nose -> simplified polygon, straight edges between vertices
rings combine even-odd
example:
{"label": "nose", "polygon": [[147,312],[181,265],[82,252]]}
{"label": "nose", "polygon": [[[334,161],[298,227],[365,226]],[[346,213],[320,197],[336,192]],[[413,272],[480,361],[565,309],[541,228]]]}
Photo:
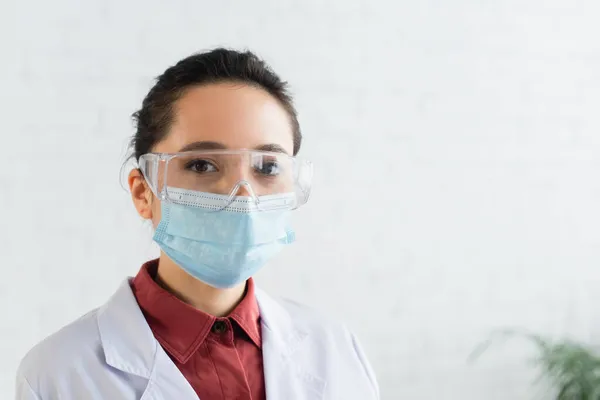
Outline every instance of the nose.
{"label": "nose", "polygon": [[239,196],[245,196],[254,197],[254,193],[251,186],[249,179],[249,168],[248,163],[241,160],[236,160],[236,162],[229,166],[228,175],[229,186],[231,191],[235,193],[234,195]]}
{"label": "nose", "polygon": [[223,163],[223,168],[220,174],[218,181],[214,187],[214,192],[222,194],[243,196],[248,195],[248,190],[243,183],[248,181],[248,167],[243,163],[236,159],[227,159],[227,162]]}
{"label": "nose", "polygon": [[241,180],[239,181],[238,181],[235,188],[234,187],[235,195],[238,196],[244,196],[249,197],[256,198],[256,195],[252,188],[251,183],[246,180]]}
{"label": "nose", "polygon": [[239,181],[233,191],[234,191],[236,196],[243,196],[252,198],[254,201],[258,202],[258,198],[252,187],[248,181]]}

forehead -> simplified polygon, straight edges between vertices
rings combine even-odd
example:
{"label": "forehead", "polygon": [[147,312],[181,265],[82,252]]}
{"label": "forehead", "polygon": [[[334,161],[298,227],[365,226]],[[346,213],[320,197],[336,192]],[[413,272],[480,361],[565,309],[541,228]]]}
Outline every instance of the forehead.
{"label": "forehead", "polygon": [[190,143],[204,141],[220,143],[230,149],[255,148],[269,144],[275,144],[284,148],[291,155],[293,151],[293,133],[288,114],[278,100],[263,89],[239,83],[218,83],[191,88],[174,104],[172,125],[165,139],[156,145],[153,151],[162,152],[176,152]]}

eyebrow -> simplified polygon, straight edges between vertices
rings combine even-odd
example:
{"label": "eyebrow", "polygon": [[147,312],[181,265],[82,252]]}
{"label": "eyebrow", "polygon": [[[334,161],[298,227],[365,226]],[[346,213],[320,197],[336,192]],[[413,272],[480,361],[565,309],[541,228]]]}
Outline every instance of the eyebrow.
{"label": "eyebrow", "polygon": [[227,147],[219,142],[207,141],[201,141],[197,142],[193,142],[186,145],[181,148],[178,152],[182,152],[198,150],[215,150],[226,149]]}
{"label": "eyebrow", "polygon": [[266,144],[256,147],[255,146],[255,150],[269,152],[288,154],[286,150],[281,146],[277,144],[272,143],[270,144]]}
{"label": "eyebrow", "polygon": [[[178,152],[194,151],[199,150],[224,150],[228,147],[221,143],[212,141],[199,141],[190,143],[182,147]],[[261,151],[288,154],[286,150],[281,146],[277,144],[272,143],[270,144],[265,144],[255,147],[254,150]]]}

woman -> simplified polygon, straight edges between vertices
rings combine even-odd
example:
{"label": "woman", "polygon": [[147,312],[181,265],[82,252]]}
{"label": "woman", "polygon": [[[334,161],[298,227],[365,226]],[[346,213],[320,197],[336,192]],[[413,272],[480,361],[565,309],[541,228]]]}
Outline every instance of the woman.
{"label": "woman", "polygon": [[219,49],[190,56],[163,72],[135,115],[137,130],[132,140],[133,155],[140,167],[130,172],[128,181],[133,202],[140,217],[151,221],[155,229],[154,239],[161,249],[160,258],[144,264],[135,278],[125,280],[105,305],[87,314],[36,345],[21,362],[17,379],[17,399],[62,400],[104,399],[118,400],[149,399],[279,399],[375,399],[380,397],[375,377],[355,337],[346,329],[293,302],[276,300],[256,288],[252,276],[295,237],[288,223],[289,213],[308,201],[312,171],[311,164],[296,157],[302,140],[296,112],[284,82],[262,61],[250,52]]}

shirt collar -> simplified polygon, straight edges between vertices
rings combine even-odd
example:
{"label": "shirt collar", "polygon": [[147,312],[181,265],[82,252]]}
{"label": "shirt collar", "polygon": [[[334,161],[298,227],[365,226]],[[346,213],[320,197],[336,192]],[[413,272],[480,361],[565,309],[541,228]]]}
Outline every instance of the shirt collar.
{"label": "shirt collar", "polygon": [[[201,311],[184,302],[157,284],[154,279],[158,266],[158,259],[145,263],[130,284],[139,306],[156,338],[167,351],[181,363],[185,363],[196,351],[205,340],[217,318]],[[260,313],[256,299],[253,279],[249,278],[246,285],[246,292],[242,300],[227,317],[232,321],[234,321],[256,346],[261,347]]]}

